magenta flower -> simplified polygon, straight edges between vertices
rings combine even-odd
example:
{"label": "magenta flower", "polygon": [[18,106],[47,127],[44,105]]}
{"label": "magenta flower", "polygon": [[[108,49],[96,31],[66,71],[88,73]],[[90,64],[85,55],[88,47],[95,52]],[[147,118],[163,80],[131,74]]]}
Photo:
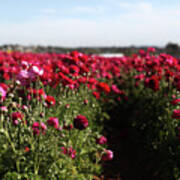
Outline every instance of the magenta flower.
{"label": "magenta flower", "polygon": [[47,131],[47,127],[43,122],[39,123],[40,122],[34,122],[32,126],[34,136],[35,135],[39,135],[41,131],[43,135],[44,134],[45,134],[46,129]]}
{"label": "magenta flower", "polygon": [[74,150],[71,146],[69,149],[69,153],[68,153],[71,158],[74,159],[76,156],[76,150]]}
{"label": "magenta flower", "polygon": [[76,150],[75,150],[71,147],[67,148],[65,147],[61,147],[62,153],[66,155],[69,155],[73,160],[76,156]]}
{"label": "magenta flower", "polygon": [[6,92],[3,87],[0,86],[0,94],[3,99],[6,97]]}
{"label": "magenta flower", "polygon": [[146,50],[149,52],[156,52],[156,49],[152,47],[150,47]]}
{"label": "magenta flower", "polygon": [[47,130],[47,125],[46,127],[45,123],[41,122],[41,128],[43,131]]}
{"label": "magenta flower", "polygon": [[179,119],[180,119],[180,109],[177,109],[173,111],[172,118]]}
{"label": "magenta flower", "polygon": [[172,101],[171,102],[172,105],[178,105],[176,104],[180,103],[180,99],[175,99]]}
{"label": "magenta flower", "polygon": [[54,128],[58,129],[59,125],[59,123],[58,118],[54,117],[50,117],[47,121],[47,122],[49,126],[53,126]]}
{"label": "magenta flower", "polygon": [[2,83],[0,83],[0,95],[2,102],[5,98],[7,93],[8,86],[6,84]]}
{"label": "magenta flower", "polygon": [[118,94],[121,92],[115,84],[114,83],[111,87],[112,91]]}
{"label": "magenta flower", "polygon": [[100,145],[105,144],[107,143],[107,138],[104,136],[102,136],[96,140],[97,145],[98,144],[102,144]]}
{"label": "magenta flower", "polygon": [[33,76],[32,78],[32,75],[26,70],[21,70],[17,76],[17,80],[19,80],[22,86],[26,86],[29,85],[30,81],[30,80],[34,80],[35,77]]}
{"label": "magenta flower", "polygon": [[0,109],[2,112],[8,112],[8,110],[6,106],[1,106]]}
{"label": "magenta flower", "polygon": [[113,159],[113,152],[110,150],[105,150],[105,151],[102,156],[102,160],[104,161],[108,161]]}

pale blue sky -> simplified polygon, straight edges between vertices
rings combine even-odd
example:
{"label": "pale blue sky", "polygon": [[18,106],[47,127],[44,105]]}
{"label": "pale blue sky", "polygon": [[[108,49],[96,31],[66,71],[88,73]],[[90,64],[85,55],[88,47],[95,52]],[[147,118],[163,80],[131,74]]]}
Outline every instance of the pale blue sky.
{"label": "pale blue sky", "polygon": [[0,0],[0,44],[17,43],[27,45],[35,45],[39,44],[44,45],[75,46],[116,46],[139,45],[157,45],[162,46],[169,42],[175,42],[180,44],[180,0],[107,0],[29,0]]}

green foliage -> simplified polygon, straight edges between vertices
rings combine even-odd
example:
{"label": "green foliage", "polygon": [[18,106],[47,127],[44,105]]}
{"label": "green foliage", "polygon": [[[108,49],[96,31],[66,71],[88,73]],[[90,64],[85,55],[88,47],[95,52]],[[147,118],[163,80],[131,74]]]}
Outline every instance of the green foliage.
{"label": "green foliage", "polygon": [[[106,115],[101,116],[102,111],[100,103],[93,97],[91,92],[86,87],[80,87],[79,91],[66,88],[57,87],[55,90],[45,86],[44,91],[56,98],[56,104],[50,107],[46,105],[44,100],[41,96],[41,102],[32,94],[31,100],[23,102],[18,93],[18,87],[16,87],[12,93],[6,99],[4,103],[8,110],[8,112],[1,112],[0,133],[0,178],[5,180],[18,179],[31,179],[35,180],[46,179],[73,179],[71,180],[80,179],[87,179],[91,180],[95,174],[97,175],[101,173],[101,165],[100,167],[101,154],[105,147],[96,143],[96,138],[99,137],[102,130],[102,121]],[[89,124],[87,128],[83,130],[79,130],[73,127],[74,118],[80,114],[84,116],[88,119]],[[32,127],[34,122],[42,123],[46,124],[47,128],[44,133],[41,128],[39,128],[40,134],[33,134],[33,129]],[[48,125],[47,121],[49,117],[55,117],[59,119],[59,128],[57,129],[52,126]],[[18,125],[13,124],[12,118],[11,116],[13,112],[19,112],[24,115],[22,119],[18,119]],[[71,148],[76,152],[74,157],[68,153],[63,153],[62,147]],[[26,105],[28,107],[21,110],[22,105]],[[43,86],[42,85],[38,85],[37,89]]]}

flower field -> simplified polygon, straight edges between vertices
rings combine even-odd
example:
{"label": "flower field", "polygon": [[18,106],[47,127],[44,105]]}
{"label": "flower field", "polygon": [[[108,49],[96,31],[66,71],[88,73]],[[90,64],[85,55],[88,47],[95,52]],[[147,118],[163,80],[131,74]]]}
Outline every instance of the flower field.
{"label": "flower field", "polygon": [[[144,160],[146,165],[144,176],[139,176],[138,180],[150,178],[154,180],[178,180],[180,176],[180,88],[180,61],[168,54],[156,54],[155,48],[148,48],[147,51],[141,50],[136,54],[129,57],[124,56],[122,57],[107,58],[93,55],[87,55],[74,51],[68,54],[45,53],[41,54],[16,52],[0,52],[0,169],[0,179],[14,180],[15,179],[31,179],[39,180],[43,179],[78,180],[90,180],[100,177],[105,171],[109,171],[111,175],[118,174],[122,177],[135,180],[135,175],[128,176],[128,171],[118,167],[124,166],[120,147],[119,143],[127,141],[139,146],[143,152],[139,154],[140,159]],[[118,166],[113,163],[118,161]],[[135,167],[139,165],[137,160]],[[111,165],[110,169],[104,170]],[[151,163],[149,159],[154,159]]]}

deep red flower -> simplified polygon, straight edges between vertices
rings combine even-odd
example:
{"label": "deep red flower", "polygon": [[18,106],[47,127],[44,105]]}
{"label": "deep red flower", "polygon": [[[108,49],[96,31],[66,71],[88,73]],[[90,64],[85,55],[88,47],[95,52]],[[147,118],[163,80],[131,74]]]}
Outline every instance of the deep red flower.
{"label": "deep red flower", "polygon": [[74,127],[77,129],[81,130],[85,129],[88,125],[89,124],[87,118],[86,117],[82,115],[78,115],[74,120]]}
{"label": "deep red flower", "polygon": [[172,106],[173,105],[178,105],[176,104],[180,103],[180,99],[175,99],[171,101]]}
{"label": "deep red flower", "polygon": [[167,81],[169,81],[170,78],[173,77],[174,73],[169,70],[166,70],[165,74],[166,80]]}
{"label": "deep red flower", "polygon": [[151,76],[150,78],[146,78],[145,81],[145,86],[154,90],[154,91],[158,91],[159,89],[159,77],[155,75]]}
{"label": "deep red flower", "polygon": [[22,113],[18,112],[14,112],[11,114],[12,120],[14,125],[18,125],[19,123],[19,119],[21,121],[23,119],[24,115]]}
{"label": "deep red flower", "polygon": [[63,128],[67,130],[72,130],[73,129],[73,125],[71,124],[67,125],[64,125]]}

